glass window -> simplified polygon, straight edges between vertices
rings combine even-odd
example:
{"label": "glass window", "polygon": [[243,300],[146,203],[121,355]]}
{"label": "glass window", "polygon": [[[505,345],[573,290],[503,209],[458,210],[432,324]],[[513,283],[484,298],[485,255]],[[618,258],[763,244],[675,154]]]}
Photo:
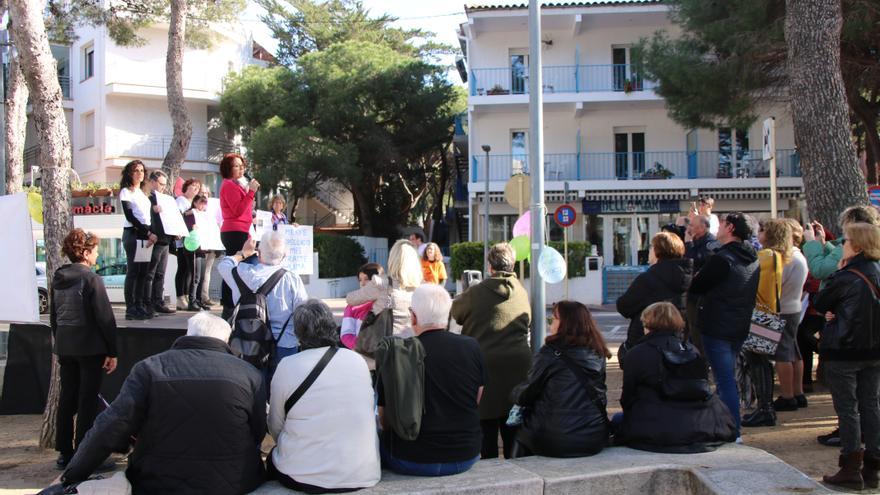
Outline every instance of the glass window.
{"label": "glass window", "polygon": [[512,237],[512,230],[518,216],[512,215],[490,215],[489,230],[489,237],[490,241],[501,242],[509,241]]}
{"label": "glass window", "polygon": [[83,48],[83,61],[82,72],[83,76],[82,79],[86,80],[94,76],[95,64],[94,44],[90,44]]}
{"label": "glass window", "polygon": [[511,80],[511,94],[522,94],[526,93],[527,89],[528,63],[528,56],[524,54],[510,54]]}
{"label": "glass window", "polygon": [[122,240],[118,238],[107,239],[103,238],[99,242],[97,263],[95,269],[103,275],[114,275],[125,274],[126,258],[125,252],[122,245]]}
{"label": "glass window", "polygon": [[585,223],[585,227],[586,239],[591,245],[596,247],[595,253],[599,256],[604,256],[603,252],[604,240],[604,219],[597,215],[586,215],[584,219]]}
{"label": "glass window", "polygon": [[527,131],[523,130],[513,130],[511,133],[511,169],[512,175],[528,172],[528,138]]}

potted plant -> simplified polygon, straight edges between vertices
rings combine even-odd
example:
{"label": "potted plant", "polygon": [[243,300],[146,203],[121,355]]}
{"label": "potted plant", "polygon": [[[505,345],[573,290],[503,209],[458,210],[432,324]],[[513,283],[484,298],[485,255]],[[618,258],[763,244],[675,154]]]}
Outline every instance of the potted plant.
{"label": "potted plant", "polygon": [[666,168],[658,162],[656,162],[653,168],[648,169],[641,174],[641,179],[648,180],[662,180],[669,179],[674,176],[674,173],[670,170]]}
{"label": "potted plant", "polygon": [[510,94],[510,91],[503,88],[500,84],[495,84],[492,88],[488,90],[487,94],[490,95],[506,95]]}
{"label": "potted plant", "polygon": [[718,169],[716,176],[718,178],[732,178],[732,174],[731,165],[728,163],[720,163]]}
{"label": "potted plant", "polygon": [[627,94],[631,93],[634,89],[634,84],[632,80],[627,78],[624,82],[623,89],[624,93]]}

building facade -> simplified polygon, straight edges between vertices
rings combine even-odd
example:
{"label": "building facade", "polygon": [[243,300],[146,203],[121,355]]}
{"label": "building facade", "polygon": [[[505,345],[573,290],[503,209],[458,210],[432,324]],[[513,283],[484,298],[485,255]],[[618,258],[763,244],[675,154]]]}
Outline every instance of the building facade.
{"label": "building facade", "polygon": [[[797,208],[804,193],[788,107],[762,109],[756,123],[748,129],[721,128],[712,130],[682,128],[669,117],[663,98],[654,91],[656,83],[639,75],[631,63],[633,45],[663,28],[674,35],[678,30],[669,17],[669,5],[649,1],[547,3],[542,10],[542,88],[544,100],[544,156],[545,202],[549,216],[563,203],[574,205],[579,215],[569,231],[569,239],[590,241],[607,267],[636,267],[646,265],[650,237],[688,210],[701,196],[715,198],[715,212],[743,211],[760,218],[770,216],[769,162],[761,159],[762,120],[775,117],[779,214]],[[468,21],[461,25],[460,36],[466,55],[468,85],[467,142],[456,149],[467,159],[467,191],[456,195],[457,203],[466,213],[469,239],[482,240],[486,194],[485,173],[489,175],[490,240],[509,240],[519,212],[504,200],[504,186],[513,174],[529,172],[529,80],[528,5],[466,7]],[[549,239],[562,240],[562,229],[549,219]]]}

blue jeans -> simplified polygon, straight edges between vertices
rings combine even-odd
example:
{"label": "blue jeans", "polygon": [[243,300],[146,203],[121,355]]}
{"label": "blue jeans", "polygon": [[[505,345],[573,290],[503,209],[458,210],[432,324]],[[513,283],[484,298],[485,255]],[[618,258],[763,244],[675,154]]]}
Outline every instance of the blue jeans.
{"label": "blue jeans", "polygon": [[711,367],[715,380],[717,391],[721,400],[728,408],[735,421],[738,437],[741,429],[740,402],[735,375],[736,358],[739,352],[743,342],[733,342],[702,334],[702,340],[706,357]]}
{"label": "blue jeans", "polygon": [[[468,470],[480,459],[479,455],[470,460],[453,462],[439,463],[417,463],[393,457],[387,449],[384,440],[380,442],[380,450],[382,466],[399,474],[417,476],[444,476],[462,473]],[[382,434],[380,431],[380,439],[382,439]]]}

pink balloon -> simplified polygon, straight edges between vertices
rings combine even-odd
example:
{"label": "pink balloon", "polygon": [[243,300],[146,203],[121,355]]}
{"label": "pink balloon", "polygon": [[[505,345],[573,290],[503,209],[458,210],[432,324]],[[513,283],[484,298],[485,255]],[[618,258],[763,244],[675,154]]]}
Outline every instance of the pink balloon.
{"label": "pink balloon", "polygon": [[524,236],[529,236],[531,224],[530,219],[530,211],[526,211],[515,223],[513,229],[513,237]]}

